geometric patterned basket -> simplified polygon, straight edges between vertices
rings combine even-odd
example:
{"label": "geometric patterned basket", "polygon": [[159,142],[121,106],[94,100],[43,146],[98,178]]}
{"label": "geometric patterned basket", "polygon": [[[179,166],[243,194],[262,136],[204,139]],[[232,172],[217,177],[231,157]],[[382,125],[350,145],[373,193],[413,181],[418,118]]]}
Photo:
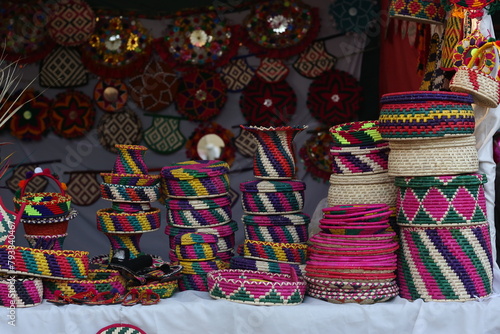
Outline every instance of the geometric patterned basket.
{"label": "geometric patterned basket", "polygon": [[294,270],[290,270],[291,275],[245,270],[229,269],[213,271],[207,275],[207,279],[210,296],[215,299],[225,299],[234,302],[257,305],[293,305],[302,303],[307,287],[306,282],[301,278],[297,277]]}
{"label": "geometric patterned basket", "polygon": [[331,146],[330,153],[332,160],[332,172],[336,174],[347,174],[370,173],[379,173],[387,171],[388,165],[389,143],[382,141],[376,144],[361,146],[354,146],[350,147],[342,146]]}
{"label": "geometric patterned basket", "polygon": [[487,182],[485,174],[460,174],[462,175],[446,176],[400,177],[395,178],[395,184],[398,188],[397,205],[397,220],[398,224],[413,225],[471,224],[479,224],[487,221],[486,210],[486,202],[483,184]]}
{"label": "geometric patterned basket", "polygon": [[466,301],[488,296],[492,291],[493,277],[492,264],[493,266],[491,243],[488,223],[473,225],[462,224],[442,226],[433,225],[417,226],[400,225],[400,237],[401,247],[398,262],[398,282],[401,297],[412,301],[420,298],[426,301]]}
{"label": "geometric patterned basket", "polygon": [[392,176],[415,176],[460,174],[477,172],[479,165],[477,153],[475,135],[471,135],[460,137],[444,137],[432,139],[408,140],[389,141],[390,145],[390,151],[388,163],[388,173]]}
{"label": "geometric patterned basket", "polygon": [[41,304],[43,299],[43,287],[42,280],[38,278],[25,277],[19,276],[0,276],[0,306],[9,307],[19,307],[17,308],[35,306]]}
{"label": "geometric patterned basket", "polygon": [[300,225],[268,226],[261,226],[251,225],[245,224],[245,238],[248,239],[260,241],[278,242],[289,243],[298,243],[307,242],[308,238],[308,225],[304,224]]}

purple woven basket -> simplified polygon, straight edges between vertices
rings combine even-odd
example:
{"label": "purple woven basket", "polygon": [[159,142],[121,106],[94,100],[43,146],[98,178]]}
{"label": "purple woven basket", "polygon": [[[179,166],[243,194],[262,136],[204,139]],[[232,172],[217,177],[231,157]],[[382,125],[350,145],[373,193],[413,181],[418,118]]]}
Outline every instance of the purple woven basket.
{"label": "purple woven basket", "polygon": [[348,146],[331,146],[330,153],[332,157],[332,172],[336,174],[349,174],[372,173],[377,173],[386,172],[388,168],[389,144],[388,142],[381,142],[376,144],[363,146],[356,146],[352,147]]}

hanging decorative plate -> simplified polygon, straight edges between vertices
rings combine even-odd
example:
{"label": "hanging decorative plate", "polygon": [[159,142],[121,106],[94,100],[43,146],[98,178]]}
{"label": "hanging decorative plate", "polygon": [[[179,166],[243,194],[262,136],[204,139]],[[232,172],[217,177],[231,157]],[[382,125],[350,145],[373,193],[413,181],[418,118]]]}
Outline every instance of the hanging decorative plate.
{"label": "hanging decorative plate", "polygon": [[58,0],[57,3],[52,4],[48,4],[50,12],[46,28],[52,39],[58,44],[66,46],[75,46],[80,45],[86,42],[94,31],[95,27],[95,15],[92,9],[85,1],[79,0]]}
{"label": "hanging decorative plate", "polygon": [[332,172],[332,158],[330,154],[330,148],[332,144],[331,134],[329,132],[328,128],[325,129],[317,128],[308,140],[304,144],[299,151],[299,155],[303,161],[307,171],[310,172],[312,177],[317,180],[324,182],[328,181]]}
{"label": "hanging decorative plate", "polygon": [[119,17],[100,17],[97,22],[94,34],[91,35],[87,43],[82,46],[82,61],[89,71],[99,76],[106,78],[123,78],[138,75],[147,63],[151,53],[151,38],[148,32],[138,20]]}
{"label": "hanging decorative plate", "polygon": [[185,116],[192,121],[203,121],[210,120],[219,114],[227,99],[226,92],[226,86],[222,81],[217,73],[212,71],[200,69],[191,71],[184,74],[180,81],[178,92],[176,98],[176,104],[177,110],[181,115]]}
{"label": "hanging decorative plate", "polygon": [[40,93],[28,88],[20,97],[18,101],[15,104],[22,107],[14,114],[10,120],[10,130],[12,135],[22,140],[27,140],[40,141],[49,129],[48,118],[51,101]]}
{"label": "hanging decorative plate", "polygon": [[340,32],[349,33],[347,32],[361,33],[365,33],[376,21],[379,15],[379,7],[377,1],[371,0],[354,0],[350,1],[334,0],[329,6],[328,12],[333,20],[333,26]]}
{"label": "hanging decorative plate", "polygon": [[128,90],[126,84],[122,80],[118,79],[100,79],[94,88],[93,96],[96,103],[99,108],[104,111],[109,112],[114,112],[122,110],[125,106],[128,100]]}
{"label": "hanging decorative plate", "polygon": [[239,92],[245,88],[251,80],[255,74],[254,70],[247,63],[245,58],[236,58],[238,59],[233,59],[227,64],[221,68],[220,74],[221,78],[226,84],[228,92]]}
{"label": "hanging decorative plate", "polygon": [[38,3],[34,2],[29,3],[18,1],[16,3],[8,1],[6,2],[2,1],[0,13],[0,37],[2,49],[4,49],[5,60],[22,63],[32,63],[43,59],[53,48],[56,44],[52,41],[45,28],[46,19],[44,15],[45,11],[43,7]]}
{"label": "hanging decorative plate", "polygon": [[265,81],[270,83],[277,82],[281,81],[285,79],[289,73],[289,69],[282,60],[273,58],[266,58],[268,57],[262,59],[260,64],[256,71],[256,75]]}
{"label": "hanging decorative plate", "polygon": [[240,129],[240,133],[234,140],[234,144],[239,153],[244,156],[249,157],[254,157],[258,147],[258,143],[253,134],[249,132],[242,127]]}
{"label": "hanging decorative plate", "polygon": [[131,98],[137,104],[139,108],[152,112],[160,111],[168,107],[173,101],[177,93],[179,82],[178,77],[176,74],[166,63],[152,60],[147,65],[143,74],[130,79],[128,84]]}
{"label": "hanging decorative plate", "polygon": [[235,150],[232,141],[234,134],[220,125],[214,122],[209,122],[211,123],[201,124],[196,128],[186,143],[186,155],[188,159],[195,160],[220,160],[225,162],[230,165],[234,162],[235,156]]}
{"label": "hanging decorative plate", "polygon": [[296,61],[293,64],[294,69],[301,75],[307,78],[312,79],[317,77],[326,71],[333,69],[336,63],[337,59],[336,57],[327,52],[325,42],[322,40],[313,42],[309,47],[302,52],[300,54]]}
{"label": "hanging decorative plate", "polygon": [[155,49],[160,56],[170,64],[185,67],[210,65],[221,66],[228,62],[230,58],[237,54],[239,39],[239,26],[228,26],[224,20],[221,20],[217,12],[211,11],[206,13],[195,15],[177,17],[168,31],[167,35],[161,38],[155,39],[154,44]]}
{"label": "hanging decorative plate", "polygon": [[88,83],[88,74],[81,60],[81,55],[79,51],[76,47],[70,47],[58,46],[41,61],[39,79],[40,86],[50,88],[65,88],[83,86]]}
{"label": "hanging decorative plate", "polygon": [[361,91],[362,89],[357,80],[349,73],[333,69],[323,74],[311,82],[308,93],[307,104],[312,116],[324,124],[333,125],[339,124],[351,121],[355,118],[357,113],[360,108],[360,104],[362,100]]}
{"label": "hanging decorative plate", "polygon": [[107,151],[114,153],[118,153],[115,144],[128,145],[138,145],[142,138],[142,123],[139,117],[131,110],[126,107],[119,112],[111,113],[107,113],[102,116],[98,123],[97,130],[99,142]]}
{"label": "hanging decorative plate", "polygon": [[70,178],[67,184],[67,194],[72,197],[72,204],[80,206],[89,206],[96,202],[97,200],[101,198],[101,189],[100,184],[95,177],[100,173],[98,172],[86,172],[70,172]]}
{"label": "hanging decorative plate", "polygon": [[298,0],[293,1],[270,1],[256,4],[244,21],[246,36],[244,43],[250,51],[260,57],[283,58],[287,58],[302,52],[316,37],[319,31],[320,25],[320,21],[317,8],[313,8]]}
{"label": "hanging decorative plate", "polygon": [[296,95],[292,88],[285,80],[275,83],[268,83],[256,76],[252,80],[248,86],[244,89],[241,95],[239,104],[242,112],[248,124],[267,127],[274,126],[283,126],[288,124],[295,112],[297,101]]}
{"label": "hanging decorative plate", "polygon": [[110,325],[103,328],[99,330],[96,334],[118,334],[116,333],[125,334],[146,334],[146,332],[138,327],[135,326],[130,324],[125,324],[119,323],[121,324],[116,324]]}
{"label": "hanging decorative plate", "polygon": [[158,115],[150,115],[153,117],[153,121],[150,127],[144,131],[144,140],[148,148],[157,153],[164,154],[170,154],[177,151],[183,147],[186,142],[186,139],[179,128],[181,118],[164,115]]}
{"label": "hanging decorative plate", "polygon": [[49,114],[51,127],[55,134],[68,139],[83,137],[89,132],[93,125],[95,120],[95,110],[91,98],[82,92],[71,90],[60,93],[54,98]]}

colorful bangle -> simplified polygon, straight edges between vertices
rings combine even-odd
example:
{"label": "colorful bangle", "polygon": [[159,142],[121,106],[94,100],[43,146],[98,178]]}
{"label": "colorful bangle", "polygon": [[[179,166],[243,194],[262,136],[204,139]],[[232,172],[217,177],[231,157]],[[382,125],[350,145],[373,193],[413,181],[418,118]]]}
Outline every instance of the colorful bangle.
{"label": "colorful bangle", "polygon": [[225,299],[236,302],[248,304],[261,305],[293,305],[302,303],[305,295],[307,285],[305,281],[297,276],[293,270],[291,275],[245,270],[231,269],[211,271],[207,276],[208,287],[210,296],[215,299]]}
{"label": "colorful bangle", "polygon": [[152,231],[158,229],[161,223],[160,218],[160,209],[156,208],[148,212],[126,213],[115,213],[112,209],[106,208],[97,210],[97,229],[102,232],[119,234],[130,233],[135,233],[143,231]]}
{"label": "colorful bangle", "polygon": [[298,243],[280,243],[256,241],[246,239],[243,245],[243,254],[245,257],[263,260],[281,262],[287,262],[301,264],[305,263],[307,256],[307,245]]}
{"label": "colorful bangle", "polygon": [[79,280],[63,280],[45,279],[44,281],[43,294],[45,299],[56,299],[55,291],[61,291],[66,296],[71,296],[76,294],[94,289],[98,292],[115,292],[123,295],[126,291],[126,282],[125,278],[121,276],[119,272],[114,270],[106,270],[101,269],[97,270],[89,270],[87,279]]}
{"label": "colorful bangle", "polygon": [[19,308],[36,306],[42,303],[43,299],[43,283],[40,278],[27,277],[11,276],[13,277],[0,277],[0,306],[9,307],[15,307]]}
{"label": "colorful bangle", "polygon": [[[6,245],[0,245],[0,273],[25,275],[57,279],[83,279],[87,277],[88,273],[89,263],[88,252],[82,251],[58,250],[45,250],[16,246],[12,249]],[[15,257],[15,261],[11,260]]]}
{"label": "colorful bangle", "polygon": [[102,182],[100,186],[101,190],[101,194],[103,199],[115,202],[142,203],[149,203],[157,201],[160,196],[160,187],[159,183],[151,186],[133,186],[116,184],[103,183]]}

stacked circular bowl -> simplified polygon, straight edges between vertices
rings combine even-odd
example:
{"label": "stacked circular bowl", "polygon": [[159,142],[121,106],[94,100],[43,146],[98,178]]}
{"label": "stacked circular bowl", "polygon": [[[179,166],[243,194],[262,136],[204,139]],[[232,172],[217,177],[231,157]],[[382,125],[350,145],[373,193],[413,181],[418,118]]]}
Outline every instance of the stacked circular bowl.
{"label": "stacked circular bowl", "polygon": [[369,205],[340,205],[323,209],[323,218],[320,222],[321,231],[310,238],[309,243],[309,256],[305,270],[305,278],[308,283],[307,295],[334,303],[349,303],[370,304],[389,300],[398,295],[398,287],[396,281],[397,250],[399,246],[395,238],[396,233],[390,230],[389,219],[393,210],[386,204],[373,204]]}
{"label": "stacked circular bowl", "polygon": [[[238,228],[237,223],[232,220],[231,204],[229,194],[229,165],[225,162],[217,160],[197,160],[195,161],[186,161],[163,167],[161,173],[166,193],[167,224],[165,232],[169,237],[171,261],[182,263],[183,269],[179,284],[179,290],[190,290],[207,291],[206,274],[213,270],[227,268],[229,260],[234,256],[235,234]],[[195,248],[200,252],[190,254]]]}
{"label": "stacked circular bowl", "polygon": [[370,204],[385,203],[392,207],[395,207],[396,190],[393,183],[393,178],[388,175],[388,163],[389,145],[387,141],[383,140],[378,127],[378,121],[360,121],[341,124],[331,127],[329,131],[332,137],[332,145],[330,151],[332,158],[332,173],[330,177],[330,185],[328,195],[328,205],[332,206],[348,204]]}
{"label": "stacked circular bowl", "polygon": [[422,299],[426,301],[465,301],[488,296],[492,290],[492,266],[491,245],[484,193],[485,175],[477,174],[479,166],[474,134],[475,122],[472,96],[463,93],[430,91],[416,91],[382,95],[379,128],[383,138],[389,141],[390,149],[388,171],[391,176],[395,176],[397,191],[396,221],[399,228],[400,249],[398,259],[398,281],[401,297],[411,300]]}
{"label": "stacked circular bowl", "polygon": [[129,250],[129,259],[134,259],[141,253],[140,244],[140,239],[144,233],[158,230],[161,224],[160,215],[160,209],[151,207],[151,202],[158,200],[160,193],[160,175],[149,175],[143,156],[148,148],[138,145],[118,145],[116,147],[118,154],[111,173],[102,173],[101,193],[102,199],[112,202],[112,207],[97,210],[97,229],[107,236],[111,244],[111,252],[107,260],[112,258],[116,250],[125,248]]}

